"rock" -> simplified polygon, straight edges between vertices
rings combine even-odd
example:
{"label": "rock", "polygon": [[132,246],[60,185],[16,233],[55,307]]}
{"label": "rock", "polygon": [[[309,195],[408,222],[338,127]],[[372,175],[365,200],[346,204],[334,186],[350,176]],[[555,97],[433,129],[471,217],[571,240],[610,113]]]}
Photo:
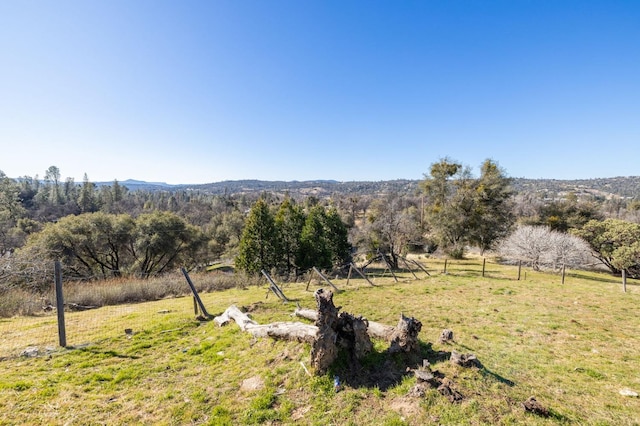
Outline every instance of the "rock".
{"label": "rock", "polygon": [[240,388],[244,391],[253,391],[258,390],[264,388],[264,383],[263,379],[259,376],[253,376],[253,377],[243,380]]}
{"label": "rock", "polygon": [[444,329],[441,333],[439,338],[439,342],[442,343],[446,343],[450,342],[454,340],[454,335],[452,330],[448,329]]}
{"label": "rock", "polygon": [[39,352],[39,348],[37,347],[28,347],[20,353],[20,356],[27,357],[34,357],[38,356]]}
{"label": "rock", "polygon": [[630,389],[626,388],[619,390],[619,393],[624,396],[633,397],[638,397],[639,395],[638,393]]}

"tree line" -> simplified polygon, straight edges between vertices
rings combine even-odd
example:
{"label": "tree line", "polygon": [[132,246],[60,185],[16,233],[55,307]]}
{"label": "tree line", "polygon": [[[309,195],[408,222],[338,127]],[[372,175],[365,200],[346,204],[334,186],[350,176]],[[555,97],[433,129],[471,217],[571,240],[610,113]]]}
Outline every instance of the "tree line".
{"label": "tree line", "polygon": [[[386,256],[392,266],[398,267],[398,258],[409,251],[438,252],[453,258],[462,258],[470,247],[480,251],[497,250],[504,258],[520,259],[535,265],[557,265],[563,257],[576,263],[579,256],[559,253],[553,261],[535,257],[532,247],[541,238],[556,245],[569,245],[570,236],[586,243],[591,254],[615,274],[625,270],[632,276],[640,274],[639,222],[640,202],[618,198],[603,199],[570,193],[550,199],[543,194],[514,191],[512,179],[492,159],[481,163],[479,176],[473,176],[470,168],[446,157],[432,164],[415,192],[410,193],[391,190],[382,194],[334,193],[321,197],[293,195],[281,192],[211,194],[194,190],[152,191],[130,191],[118,182],[98,187],[85,176],[81,183],[61,179],[60,170],[54,166],[47,169],[43,179],[27,177],[12,179],[0,172],[0,279],[2,283],[24,284],[28,274],[18,272],[38,262],[61,258],[67,266],[66,274],[79,279],[95,279],[126,275],[147,276],[162,273],[179,265],[195,267],[218,261],[235,264],[239,270],[256,274],[262,269],[295,276],[314,266],[324,269],[338,268],[351,260],[351,256]],[[553,234],[534,232],[528,227],[541,229]]]}

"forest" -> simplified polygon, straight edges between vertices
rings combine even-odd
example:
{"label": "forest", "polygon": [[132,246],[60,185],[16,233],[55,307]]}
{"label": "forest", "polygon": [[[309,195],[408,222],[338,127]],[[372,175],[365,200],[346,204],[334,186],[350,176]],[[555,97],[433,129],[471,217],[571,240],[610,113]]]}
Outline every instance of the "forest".
{"label": "forest", "polygon": [[462,259],[469,250],[501,256],[504,261],[527,261],[533,268],[584,267],[604,266],[615,274],[640,275],[640,202],[636,189],[638,178],[597,179],[582,181],[565,181],[513,179],[491,159],[481,163],[479,176],[474,176],[469,167],[447,158],[431,164],[421,181],[353,182],[277,182],[243,181],[191,186],[138,186],[133,191],[120,182],[92,183],[86,174],[80,183],[63,178],[57,166],[48,167],[43,176],[10,178],[0,171],[0,290],[18,287],[36,291],[50,284],[46,265],[61,259],[68,279],[97,280],[125,276],[143,278],[156,276],[180,267],[199,270],[213,264],[226,264],[250,275],[266,270],[290,280],[314,267],[337,272],[355,258],[366,260],[382,254],[396,268],[400,257],[410,251]]}

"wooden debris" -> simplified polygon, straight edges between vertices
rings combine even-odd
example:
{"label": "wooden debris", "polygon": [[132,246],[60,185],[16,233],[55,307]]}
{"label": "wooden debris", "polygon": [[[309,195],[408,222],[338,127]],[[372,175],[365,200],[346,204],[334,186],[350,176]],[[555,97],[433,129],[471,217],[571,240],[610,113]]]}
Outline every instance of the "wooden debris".
{"label": "wooden debris", "polygon": [[412,317],[407,317],[401,314],[400,320],[394,330],[390,337],[390,342],[389,353],[404,352],[411,352],[419,350],[419,344],[418,335],[422,326],[421,322]]}
{"label": "wooden debris", "polygon": [[452,363],[464,367],[476,367],[481,368],[482,366],[480,362],[474,354],[463,354],[454,350],[451,352],[450,361]]}
{"label": "wooden debris", "polygon": [[522,405],[525,411],[538,415],[545,417],[548,417],[550,414],[549,410],[540,404],[535,398],[536,397],[530,396]]}
{"label": "wooden debris", "polygon": [[444,329],[441,333],[439,338],[439,342],[442,343],[450,343],[448,342],[454,341],[454,335],[452,330],[448,329]]}

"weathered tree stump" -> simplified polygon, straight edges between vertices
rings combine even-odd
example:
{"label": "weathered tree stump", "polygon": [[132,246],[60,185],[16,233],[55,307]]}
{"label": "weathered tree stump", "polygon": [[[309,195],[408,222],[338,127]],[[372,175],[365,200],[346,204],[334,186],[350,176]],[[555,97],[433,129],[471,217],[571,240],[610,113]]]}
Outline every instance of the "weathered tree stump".
{"label": "weathered tree stump", "polygon": [[341,312],[338,317],[337,331],[338,335],[338,344],[345,349],[356,359],[362,358],[373,350],[373,345],[367,333],[368,325],[367,320],[360,316],[355,316],[345,312]]}
{"label": "weathered tree stump", "polygon": [[[370,338],[376,338],[389,342],[393,342],[396,338],[396,343],[393,350],[397,351],[400,347],[402,351],[406,351],[404,348],[411,350],[418,348],[417,336],[421,328],[421,324],[418,320],[401,315],[399,322],[397,327],[390,326],[380,323],[367,320],[363,318],[367,325],[366,332]],[[293,315],[311,320],[316,321],[318,317],[318,312],[310,309],[300,308],[295,308]],[[400,328],[405,331],[399,331]]]}
{"label": "weathered tree stump", "polygon": [[321,374],[325,372],[338,356],[337,339],[338,310],[333,303],[333,293],[318,289],[314,294],[317,305],[318,313],[315,325],[318,329],[318,333],[316,339],[313,343],[311,353],[311,365]]}
{"label": "weathered tree stump", "polygon": [[422,326],[421,322],[412,317],[406,317],[402,313],[400,319],[391,336],[389,350],[390,353],[403,352],[413,352],[419,350],[419,344],[418,335]]}

